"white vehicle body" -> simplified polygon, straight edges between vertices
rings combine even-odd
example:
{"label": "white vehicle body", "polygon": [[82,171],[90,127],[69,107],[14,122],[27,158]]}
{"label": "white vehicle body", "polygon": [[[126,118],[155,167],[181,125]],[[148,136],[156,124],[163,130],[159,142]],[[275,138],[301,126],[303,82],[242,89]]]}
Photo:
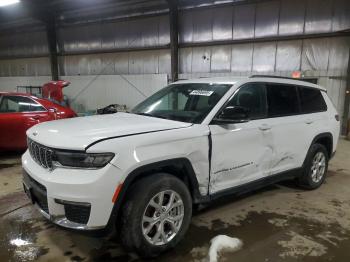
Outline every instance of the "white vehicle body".
{"label": "white vehicle body", "polygon": [[[122,197],[119,193],[131,183],[131,179],[140,173],[143,168],[161,163],[168,165],[183,164],[193,173],[189,178],[194,202],[207,201],[226,192],[239,190],[242,186],[265,180],[272,180],[288,171],[297,170],[301,168],[311,145],[316,138],[328,136],[331,140],[329,151],[330,157],[335,152],[339,134],[339,121],[335,120],[336,111],[324,89],[316,85],[300,81],[286,79],[255,77],[256,78],[230,79],[208,78],[204,79],[180,81],[173,84],[200,83],[213,83],[228,84],[232,86],[207,115],[202,122],[195,124],[126,113],[62,120],[36,125],[27,132],[28,139],[43,148],[95,153],[111,152],[115,154],[112,160],[102,168],[94,169],[59,167],[52,169],[44,167],[34,160],[28,149],[22,157],[23,168],[29,179],[24,179],[25,186],[29,187],[28,183],[40,184],[46,188],[47,209],[40,208],[43,214],[55,223],[65,227],[88,230],[106,227],[110,221],[116,204],[122,205]],[[327,111],[278,117],[268,117],[240,123],[220,125],[213,124],[213,120],[230,98],[238,92],[241,87],[250,83],[274,83],[301,86],[320,90],[327,106]],[[65,204],[83,203],[91,205],[86,223],[80,223],[67,218]]]}

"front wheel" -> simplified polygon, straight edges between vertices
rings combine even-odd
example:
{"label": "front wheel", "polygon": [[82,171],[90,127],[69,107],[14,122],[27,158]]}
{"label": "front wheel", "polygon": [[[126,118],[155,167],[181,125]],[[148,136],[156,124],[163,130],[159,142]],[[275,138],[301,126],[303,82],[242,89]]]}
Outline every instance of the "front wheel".
{"label": "front wheel", "polygon": [[152,257],[174,247],[185,234],[189,226],[192,214],[192,203],[191,196],[185,184],[177,178],[171,175],[164,173],[158,173],[142,179],[136,182],[132,187],[128,194],[122,213],[122,221],[120,233],[121,242],[128,250],[133,251],[144,257]]}
{"label": "front wheel", "polygon": [[323,145],[319,144],[312,145],[306,158],[304,166],[302,175],[299,179],[299,184],[303,187],[309,189],[315,189],[321,186],[325,179],[328,168],[328,159],[329,161],[328,153],[326,149]]}

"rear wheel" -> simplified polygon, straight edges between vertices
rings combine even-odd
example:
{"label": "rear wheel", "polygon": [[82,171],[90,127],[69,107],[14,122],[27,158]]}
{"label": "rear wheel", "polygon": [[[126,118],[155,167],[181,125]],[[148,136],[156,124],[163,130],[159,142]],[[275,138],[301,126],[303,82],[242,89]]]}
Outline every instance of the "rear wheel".
{"label": "rear wheel", "polygon": [[325,179],[328,168],[328,159],[329,161],[328,153],[326,149],[323,145],[319,144],[314,144],[310,149],[305,162],[302,175],[299,179],[299,184],[305,188],[310,189],[315,189],[322,185]]}
{"label": "rear wheel", "polygon": [[134,184],[128,194],[122,213],[120,236],[122,244],[129,250],[137,253],[144,257],[153,257],[175,246],[185,234],[189,226],[192,213],[192,202],[190,194],[185,184],[177,178],[171,175],[163,173],[159,173],[145,178],[138,181]]}

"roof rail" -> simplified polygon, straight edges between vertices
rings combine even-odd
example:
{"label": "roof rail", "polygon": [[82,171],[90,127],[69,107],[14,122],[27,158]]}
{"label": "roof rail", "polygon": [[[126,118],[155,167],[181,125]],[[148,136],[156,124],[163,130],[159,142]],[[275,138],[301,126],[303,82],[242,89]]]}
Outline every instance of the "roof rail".
{"label": "roof rail", "polygon": [[248,78],[272,78],[287,79],[302,81],[304,80],[301,78],[284,77],[282,76],[266,75],[252,75]]}

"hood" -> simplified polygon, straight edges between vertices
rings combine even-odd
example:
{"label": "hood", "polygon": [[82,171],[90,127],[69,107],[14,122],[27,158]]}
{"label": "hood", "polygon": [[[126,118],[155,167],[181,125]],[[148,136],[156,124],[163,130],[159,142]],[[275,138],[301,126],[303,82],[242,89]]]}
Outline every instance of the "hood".
{"label": "hood", "polygon": [[31,128],[27,132],[27,136],[33,140],[43,145],[54,148],[60,149],[83,150],[92,143],[105,138],[131,135],[136,134],[188,127],[193,124],[181,122],[133,114],[119,112],[119,113],[107,115],[99,115],[52,121],[39,124]]}

